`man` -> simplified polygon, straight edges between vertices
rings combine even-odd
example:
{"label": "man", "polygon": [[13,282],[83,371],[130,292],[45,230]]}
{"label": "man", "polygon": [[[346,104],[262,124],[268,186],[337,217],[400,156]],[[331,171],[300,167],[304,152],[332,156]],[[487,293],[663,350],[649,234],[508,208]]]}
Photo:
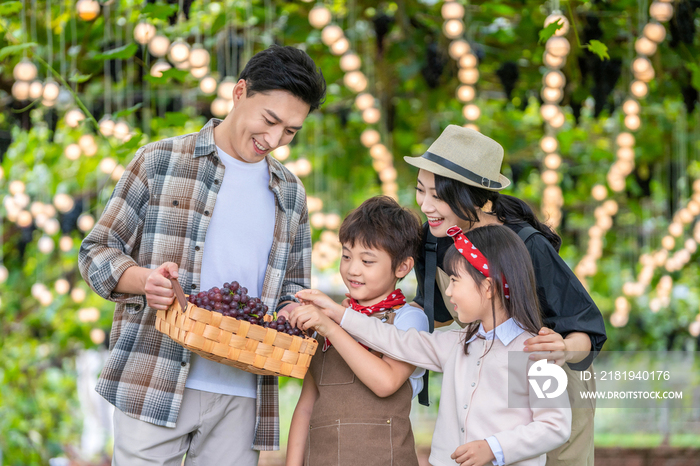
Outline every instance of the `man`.
{"label": "man", "polygon": [[249,296],[259,296],[271,310],[295,306],[293,294],[310,285],[310,234],[304,188],[299,180],[270,155],[271,151],[290,142],[310,112],[318,108],[324,99],[327,83],[307,53],[292,47],[272,47],[255,55],[246,66],[233,90],[234,108],[223,121],[211,119],[200,132],[151,143],[139,149],[115,189],[98,224],[83,241],[80,252],[80,274],[97,294],[117,303],[110,338],[111,354],[95,389],[116,407],[114,420],[115,438],[113,465],[180,465],[186,452],[186,464],[219,465],[256,465],[260,450],[279,449],[277,378],[258,376],[198,357],[154,329],[156,310],[167,308],[175,298],[169,278],[176,278],[187,292],[195,293],[236,280],[248,289]]}

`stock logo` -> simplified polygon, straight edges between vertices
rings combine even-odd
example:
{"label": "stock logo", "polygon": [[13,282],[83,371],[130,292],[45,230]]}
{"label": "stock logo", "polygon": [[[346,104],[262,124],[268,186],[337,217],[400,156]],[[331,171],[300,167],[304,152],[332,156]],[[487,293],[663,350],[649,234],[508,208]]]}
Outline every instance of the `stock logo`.
{"label": "stock logo", "polygon": [[[542,359],[533,364],[528,371],[528,379],[530,384],[535,392],[536,396],[541,399],[548,398],[555,398],[562,394],[566,389],[568,381],[566,373],[562,368],[555,364],[548,364],[547,359]],[[548,377],[541,388],[537,379],[539,377]],[[549,393],[552,383],[552,379],[555,379],[557,383],[556,389]]]}

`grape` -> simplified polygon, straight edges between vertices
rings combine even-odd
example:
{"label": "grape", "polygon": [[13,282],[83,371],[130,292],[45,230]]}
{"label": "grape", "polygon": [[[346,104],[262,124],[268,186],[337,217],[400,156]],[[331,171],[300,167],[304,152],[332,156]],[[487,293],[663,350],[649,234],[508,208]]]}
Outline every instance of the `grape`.
{"label": "grape", "polygon": [[217,301],[214,305],[214,309],[218,311],[220,311],[222,308],[222,303],[218,302]]}
{"label": "grape", "polygon": [[232,296],[229,294],[224,294],[222,298],[223,303],[230,304],[232,301]]}
{"label": "grape", "polygon": [[243,293],[240,297],[240,301],[243,303],[247,303],[247,302],[249,298],[247,295],[248,294]]}
{"label": "grape", "polygon": [[223,284],[223,288],[230,288],[230,284],[227,282]]}
{"label": "grape", "polygon": [[275,331],[278,327],[278,325],[276,321],[272,321],[271,323],[270,321],[269,328],[275,329]]}
{"label": "grape", "polygon": [[240,290],[241,288],[241,292],[242,294],[246,294],[248,293],[248,289],[245,287],[241,287]]}
{"label": "grape", "polygon": [[222,294],[220,293],[215,293],[214,297],[214,301],[217,302],[221,302],[223,298]]}
{"label": "grape", "polygon": [[233,302],[238,303],[240,302],[240,296],[238,294],[234,294],[231,298]]}
{"label": "grape", "polygon": [[279,315],[277,321],[280,323],[284,324],[286,320],[285,316],[281,315]]}
{"label": "grape", "polygon": [[239,290],[240,286],[238,282],[236,281],[232,281],[230,285],[230,289],[235,292],[238,290]]}

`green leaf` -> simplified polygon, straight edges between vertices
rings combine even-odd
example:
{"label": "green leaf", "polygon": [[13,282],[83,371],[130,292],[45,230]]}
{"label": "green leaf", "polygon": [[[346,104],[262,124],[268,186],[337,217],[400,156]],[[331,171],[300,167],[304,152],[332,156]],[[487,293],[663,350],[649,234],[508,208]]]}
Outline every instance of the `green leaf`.
{"label": "green leaf", "polygon": [[178,8],[177,4],[147,4],[141,12],[143,18],[149,18],[154,19],[167,20],[171,16],[177,12]]}
{"label": "green leaf", "polygon": [[539,31],[539,43],[545,43],[549,39],[555,34],[557,30],[563,27],[563,21],[560,19],[556,22],[551,23],[547,26]]}
{"label": "green leaf", "polygon": [[155,77],[149,74],[144,76],[144,78],[151,83],[156,84],[163,84],[167,82],[170,78],[173,78],[180,82],[184,82],[189,73],[185,70],[180,70],[176,68],[170,68],[162,73],[162,76],[158,77]]}
{"label": "green leaf", "polygon": [[0,4],[0,16],[8,16],[14,14],[22,10],[22,5],[20,1],[11,1]]}
{"label": "green leaf", "polygon": [[589,43],[583,46],[585,48],[599,56],[600,60],[610,59],[608,52],[608,47],[600,41],[596,40],[591,40]]}
{"label": "green leaf", "polygon": [[117,119],[124,118],[132,114],[140,108],[142,107],[142,103],[137,103],[137,104],[127,109],[122,110],[114,114],[113,115],[113,119]]}
{"label": "green leaf", "polygon": [[183,113],[179,112],[166,112],[165,118],[164,122],[167,127],[180,127],[184,126],[187,121],[189,121],[189,116]]}
{"label": "green leaf", "polygon": [[693,87],[697,89],[700,89],[700,66],[696,63],[689,63],[686,65],[692,75],[691,82]]}
{"label": "green leaf", "polygon": [[15,55],[26,50],[37,46],[38,44],[34,42],[27,43],[9,46],[3,47],[0,51],[0,60],[1,60],[9,56]]}
{"label": "green leaf", "polygon": [[131,43],[126,45],[112,49],[102,53],[96,55],[92,58],[98,60],[127,59],[133,57],[137,51],[138,47],[136,43]]}
{"label": "green leaf", "polygon": [[82,75],[76,72],[75,74],[71,76],[68,80],[70,82],[81,83],[85,82],[91,78],[93,74],[86,75]]}

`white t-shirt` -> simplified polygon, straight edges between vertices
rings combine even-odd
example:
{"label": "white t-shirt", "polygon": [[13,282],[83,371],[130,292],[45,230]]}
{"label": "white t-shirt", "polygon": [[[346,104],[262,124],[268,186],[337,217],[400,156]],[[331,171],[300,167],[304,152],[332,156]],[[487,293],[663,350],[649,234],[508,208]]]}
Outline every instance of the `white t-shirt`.
{"label": "white t-shirt", "polygon": [[[246,163],[235,159],[218,148],[219,158],[225,166],[224,175],[207,231],[204,245],[201,276],[201,290],[206,291],[215,286],[221,288],[224,283],[236,281],[248,289],[249,297],[260,297],[273,240],[275,220],[275,195],[269,188],[269,169],[266,159],[256,163]],[[255,398],[257,393],[256,375],[222,364],[205,359],[193,353],[190,360],[191,366],[185,387],[215,393]]]}

